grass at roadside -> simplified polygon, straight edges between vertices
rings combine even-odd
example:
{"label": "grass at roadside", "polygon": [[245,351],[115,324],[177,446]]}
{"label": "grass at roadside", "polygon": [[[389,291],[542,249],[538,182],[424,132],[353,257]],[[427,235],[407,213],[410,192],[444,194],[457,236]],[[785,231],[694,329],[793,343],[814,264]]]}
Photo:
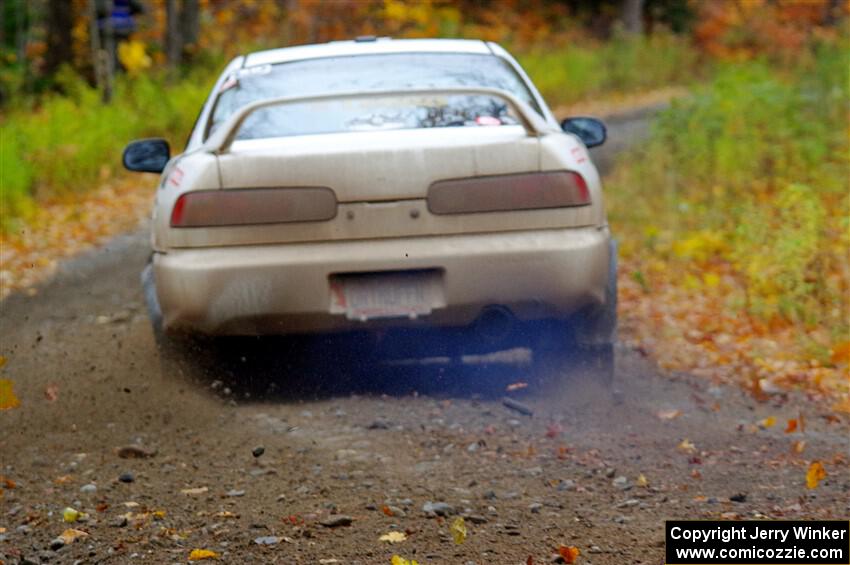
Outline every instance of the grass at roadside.
{"label": "grass at roadside", "polygon": [[149,136],[164,136],[177,148],[181,147],[212,82],[212,75],[199,72],[174,84],[168,84],[163,77],[118,77],[112,104],[102,104],[98,92],[70,73],[63,82],[64,95],[49,95],[32,108],[16,108],[0,120],[3,132],[0,144],[0,176],[2,183],[0,194],[0,231],[16,230],[33,218],[38,206],[56,200],[98,190],[115,176],[119,169],[122,147],[131,139]]}
{"label": "grass at roadside", "polygon": [[603,43],[573,41],[560,46],[547,46],[518,54],[519,61],[550,105],[570,105],[599,98],[607,98],[667,87],[688,85],[709,75],[704,61],[699,61],[698,54],[687,38],[660,32],[646,37],[638,37],[616,34],[610,41]]}
{"label": "grass at roadside", "polygon": [[850,283],[850,204],[846,51],[823,47],[793,69],[778,71],[756,64],[725,66],[708,85],[695,89],[691,97],[677,101],[657,119],[651,141],[625,156],[608,185],[611,220],[621,238],[624,259],[623,290],[625,324],[666,366],[700,372],[719,379],[735,379],[759,393],[783,385],[848,394],[850,341],[848,322]]}

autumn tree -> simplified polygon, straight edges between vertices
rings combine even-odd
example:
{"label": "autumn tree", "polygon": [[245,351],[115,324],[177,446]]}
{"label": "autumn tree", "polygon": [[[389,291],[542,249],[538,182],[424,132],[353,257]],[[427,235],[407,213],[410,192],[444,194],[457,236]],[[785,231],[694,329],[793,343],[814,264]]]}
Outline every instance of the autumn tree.
{"label": "autumn tree", "polygon": [[622,22],[625,31],[632,34],[639,34],[643,33],[643,18],[644,0],[622,0]]}
{"label": "autumn tree", "polygon": [[45,73],[54,74],[62,65],[71,63],[73,58],[72,43],[72,29],[75,16],[73,3],[67,0],[49,0],[47,7],[47,20],[46,24],[47,38],[47,50],[45,56]]}
{"label": "autumn tree", "polygon": [[187,59],[194,53],[198,40],[200,28],[200,0],[166,0],[166,18],[165,41],[167,62],[170,68],[174,69]]}

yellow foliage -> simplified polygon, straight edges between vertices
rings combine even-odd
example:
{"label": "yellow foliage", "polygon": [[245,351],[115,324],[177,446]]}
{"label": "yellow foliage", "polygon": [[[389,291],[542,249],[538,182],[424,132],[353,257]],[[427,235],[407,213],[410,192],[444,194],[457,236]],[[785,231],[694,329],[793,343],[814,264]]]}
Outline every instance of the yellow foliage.
{"label": "yellow foliage", "polygon": [[391,565],[419,565],[417,561],[413,560],[408,560],[398,555],[393,555],[391,559]]}
{"label": "yellow foliage", "polygon": [[120,62],[131,76],[135,76],[139,74],[150,67],[152,63],[151,58],[147,55],[144,43],[137,40],[123,42],[118,45],[118,58]]}
{"label": "yellow foliage", "polygon": [[703,230],[689,234],[675,242],[672,250],[674,255],[681,259],[701,261],[705,261],[712,257],[721,253],[726,247],[723,237],[720,233],[708,230]]}
{"label": "yellow foliage", "polygon": [[776,418],[772,416],[763,419],[759,421],[758,425],[763,428],[765,429],[773,427],[776,423]]}
{"label": "yellow foliage", "polygon": [[720,277],[715,273],[706,273],[703,277],[703,281],[706,286],[710,288],[714,288],[718,286],[720,282]]}
{"label": "yellow foliage", "polygon": [[13,391],[13,384],[11,380],[7,379],[0,379],[0,410],[4,410],[16,408],[20,405],[20,401]]}
{"label": "yellow foliage", "polygon": [[467,528],[464,520],[462,517],[458,517],[451,523],[450,530],[452,535],[455,543],[459,545],[463,543],[467,536]]}
{"label": "yellow foliage", "polygon": [[820,461],[813,461],[809,466],[806,475],[806,482],[808,490],[816,488],[821,480],[825,478],[827,474],[823,465]]}
{"label": "yellow foliage", "polygon": [[188,560],[190,561],[194,561],[210,559],[216,559],[219,557],[218,553],[210,550],[202,549],[193,549],[190,553]]}

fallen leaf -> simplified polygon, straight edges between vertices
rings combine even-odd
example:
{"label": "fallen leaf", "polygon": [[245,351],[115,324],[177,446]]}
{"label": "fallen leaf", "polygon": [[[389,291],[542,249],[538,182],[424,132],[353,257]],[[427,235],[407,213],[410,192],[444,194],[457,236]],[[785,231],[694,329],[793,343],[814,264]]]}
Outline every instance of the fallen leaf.
{"label": "fallen leaf", "polygon": [[677,449],[686,453],[692,453],[696,452],[696,448],[694,444],[690,442],[688,438],[684,439],[678,444]]}
{"label": "fallen leaf", "polygon": [[58,393],[59,389],[57,384],[48,384],[44,391],[45,398],[50,402],[55,402],[58,398]]}
{"label": "fallen leaf", "polygon": [[702,478],[701,472],[697,469],[692,469],[690,473],[690,476],[696,480],[701,480]]}
{"label": "fallen leaf", "polygon": [[649,483],[648,482],[647,478],[641,473],[637,479],[636,484],[640,487],[647,487]]}
{"label": "fallen leaf", "polygon": [[418,565],[418,562],[414,560],[408,560],[398,555],[393,555],[391,559],[391,565]]}
{"label": "fallen leaf", "polygon": [[219,554],[213,551],[204,549],[193,549],[190,553],[188,560],[190,561],[194,561],[210,559],[217,559],[219,556]]}
{"label": "fallen leaf", "polygon": [[764,429],[770,428],[774,426],[776,422],[776,418],[772,416],[759,420],[758,426]]}
{"label": "fallen leaf", "polygon": [[79,511],[71,507],[66,507],[63,511],[63,519],[65,522],[72,523],[78,520],[83,514]]}
{"label": "fallen leaf", "polygon": [[13,391],[13,384],[11,380],[7,379],[0,379],[0,410],[4,410],[17,408],[20,404],[20,401]]}
{"label": "fallen leaf", "polygon": [[567,546],[561,545],[558,549],[558,553],[564,561],[566,563],[570,564],[574,564],[576,560],[581,553],[577,547],[573,546]]}
{"label": "fallen leaf", "polygon": [[0,367],[1,369],[4,365],[5,366],[7,360],[5,356],[0,355]]}
{"label": "fallen leaf", "polygon": [[827,476],[826,470],[820,461],[814,460],[809,466],[806,475],[806,482],[808,490],[817,488],[819,482]]}
{"label": "fallen leaf", "polygon": [[790,419],[787,421],[787,425],[785,431],[786,434],[792,433],[796,431],[798,427],[798,423],[797,419]]}
{"label": "fallen leaf", "polygon": [[389,506],[385,505],[384,504],[381,508],[382,513],[386,515],[387,516],[392,517],[394,514],[392,510]]}
{"label": "fallen leaf", "polygon": [[16,488],[16,484],[15,481],[6,477],[0,477],[0,481],[5,489],[11,490]]}
{"label": "fallen leaf", "polygon": [[801,454],[804,449],[806,444],[805,440],[797,440],[799,441],[795,441],[792,445],[792,452],[797,454]]}
{"label": "fallen leaf", "polygon": [[391,531],[379,537],[379,541],[382,541],[390,543],[399,543],[404,541],[407,539],[407,535],[403,532],[397,531]]}
{"label": "fallen leaf", "polygon": [[187,495],[195,495],[202,494],[208,492],[208,487],[197,487],[193,488],[182,489],[180,493]]}
{"label": "fallen leaf", "polygon": [[450,531],[453,537],[455,544],[461,544],[465,541],[467,534],[467,528],[463,517],[457,517],[452,523],[450,527]]}
{"label": "fallen leaf", "polygon": [[71,482],[73,479],[72,475],[63,475],[58,477],[52,481],[56,484],[65,484]]}
{"label": "fallen leaf", "polygon": [[222,518],[238,518],[239,516],[238,514],[228,511],[222,511],[215,514],[214,515],[215,517]]}
{"label": "fallen leaf", "polygon": [[59,537],[64,541],[66,545],[73,543],[76,540],[83,537],[87,537],[90,535],[88,533],[81,530],[73,529],[66,529]]}
{"label": "fallen leaf", "polygon": [[524,382],[515,382],[517,383],[512,383],[508,385],[507,384],[506,391],[511,392],[517,390],[523,389],[528,387],[528,383]]}
{"label": "fallen leaf", "polygon": [[677,418],[682,415],[682,411],[679,409],[672,409],[668,410],[662,410],[657,412],[656,415],[659,419],[669,421]]}
{"label": "fallen leaf", "polygon": [[[837,412],[850,413],[850,397],[847,397],[832,406],[832,409]],[[2,408],[2,405],[0,405],[0,408]]]}
{"label": "fallen leaf", "polygon": [[[850,341],[846,341],[836,345],[836,346],[832,348],[831,359],[830,358],[831,363],[836,364],[843,362],[844,363],[850,363]],[[0,366],[2,366],[1,362]]]}

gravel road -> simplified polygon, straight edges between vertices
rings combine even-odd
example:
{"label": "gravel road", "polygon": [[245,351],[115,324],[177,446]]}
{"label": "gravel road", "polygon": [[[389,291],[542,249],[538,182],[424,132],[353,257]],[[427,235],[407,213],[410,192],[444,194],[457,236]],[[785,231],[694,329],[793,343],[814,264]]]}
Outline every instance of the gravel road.
{"label": "gravel road", "polygon": [[[292,350],[268,339],[246,345],[245,369],[220,371],[196,383],[162,374],[137,282],[148,251],[145,231],[116,238],[103,248],[70,261],[33,296],[13,295],[0,305],[0,354],[8,358],[0,376],[12,380],[22,405],[0,413],[0,563],[185,563],[193,549],[213,550],[225,563],[389,563],[394,553],[424,564],[518,564],[551,562],[560,544],[580,548],[580,564],[663,563],[665,518],[846,518],[850,515],[849,422],[801,395],[777,395],[758,403],[742,391],[683,375],[664,375],[638,352],[619,347],[614,393],[575,373],[566,358],[547,364],[529,363],[529,352],[521,351],[479,364],[390,363],[365,360],[357,343],[313,339]],[[606,168],[617,150],[644,134],[645,119],[633,116],[613,121],[608,152],[597,157]],[[829,473],[816,490],[805,488],[806,467],[817,458]],[[469,533],[461,545],[453,541],[449,525],[462,515]],[[805,415],[805,431],[785,434],[785,420]],[[55,538],[71,527],[87,535],[63,542]],[[402,532],[406,540],[392,544],[378,538],[389,532]],[[532,412],[531,416],[504,404],[506,394]],[[73,523],[63,521],[63,508],[84,513]],[[530,386],[506,393],[506,383],[527,382]],[[263,379],[252,372],[265,363]],[[805,440],[802,453],[792,447]]]}

